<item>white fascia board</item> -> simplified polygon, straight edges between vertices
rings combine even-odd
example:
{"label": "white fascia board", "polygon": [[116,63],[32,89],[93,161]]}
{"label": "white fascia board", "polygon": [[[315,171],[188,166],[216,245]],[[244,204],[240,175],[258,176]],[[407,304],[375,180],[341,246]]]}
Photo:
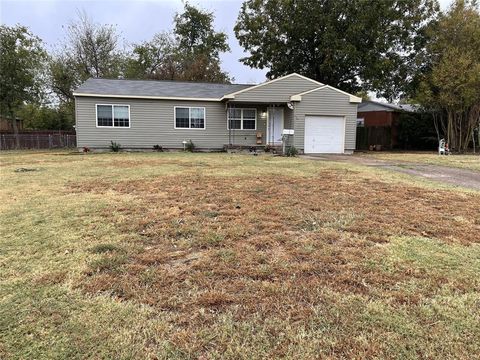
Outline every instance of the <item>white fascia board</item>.
{"label": "white fascia board", "polygon": [[343,94],[349,96],[349,101],[352,103],[361,103],[362,99],[361,98],[343,91],[334,87],[328,85],[324,85],[324,86],[319,87],[302,93],[291,96],[290,100],[293,101],[301,101],[302,96],[319,90],[325,89],[327,88]]}
{"label": "white fascia board", "polygon": [[222,100],[219,98],[200,98],[180,97],[176,97],[154,96],[147,96],[125,95],[108,95],[104,94],[84,93],[73,93],[74,96],[85,97],[92,97],[115,98],[120,98],[143,99],[148,99],[169,100],[173,100],[196,101],[204,101],[219,102]]}
{"label": "white fascia board", "polygon": [[255,89],[263,86],[268,85],[281,80],[294,76],[300,77],[301,78],[312,82],[318,84],[316,85],[322,86],[323,84],[317,81],[304,76],[296,73],[292,73],[285,76],[274,79],[248,88],[240,90],[236,92],[224,95],[221,100],[228,99],[234,99],[235,95]]}

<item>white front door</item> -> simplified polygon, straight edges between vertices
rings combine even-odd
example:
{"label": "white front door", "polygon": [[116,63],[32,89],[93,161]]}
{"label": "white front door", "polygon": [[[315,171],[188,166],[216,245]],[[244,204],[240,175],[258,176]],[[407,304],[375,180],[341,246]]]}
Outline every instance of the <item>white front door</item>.
{"label": "white front door", "polygon": [[344,153],[345,123],[345,118],[338,116],[305,116],[305,134],[304,153]]}
{"label": "white front door", "polygon": [[282,143],[282,133],[284,126],[284,109],[280,107],[274,107],[268,108],[267,117],[267,144],[273,144],[273,145]]}

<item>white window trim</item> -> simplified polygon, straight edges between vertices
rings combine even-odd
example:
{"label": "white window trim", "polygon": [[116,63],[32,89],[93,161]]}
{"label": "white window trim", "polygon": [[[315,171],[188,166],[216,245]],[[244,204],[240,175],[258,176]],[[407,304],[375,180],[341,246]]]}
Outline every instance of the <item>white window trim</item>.
{"label": "white window trim", "polygon": [[[95,114],[96,128],[110,128],[121,129],[129,129],[131,126],[131,124],[130,105],[126,104],[95,104]],[[129,126],[115,126],[114,123],[114,112],[113,107],[115,106],[124,106],[128,107]],[[112,110],[112,126],[99,126],[98,123],[98,106],[111,106]]]}
{"label": "white window trim", "polygon": [[[206,130],[207,120],[206,108],[201,106],[174,106],[173,123],[175,131],[176,130]],[[202,128],[192,128],[191,125],[191,110],[192,108],[199,109],[203,109],[204,113],[204,127]],[[189,126],[188,128],[184,127],[177,127],[176,124],[176,109],[179,108],[188,108],[189,110]]]}
{"label": "white window trim", "polygon": [[[251,131],[256,131],[257,129],[257,109],[255,108],[230,108],[228,109],[227,110],[227,130],[232,130]],[[230,122],[229,113],[229,109],[232,109],[241,110],[241,119],[240,117],[241,124],[241,128],[239,129],[230,129]],[[243,111],[246,110],[254,110],[255,112],[255,128],[253,129],[244,129],[243,126],[243,122],[244,120],[243,115]],[[234,120],[239,120],[237,119],[231,119]],[[253,120],[251,119],[245,119],[248,120]]]}

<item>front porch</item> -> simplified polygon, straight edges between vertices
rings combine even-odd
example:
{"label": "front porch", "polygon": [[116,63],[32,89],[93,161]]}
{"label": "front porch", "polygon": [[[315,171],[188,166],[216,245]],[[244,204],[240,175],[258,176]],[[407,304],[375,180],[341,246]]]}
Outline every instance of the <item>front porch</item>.
{"label": "front porch", "polygon": [[248,149],[252,148],[261,151],[267,149],[273,149],[280,152],[285,142],[287,147],[293,145],[293,135],[283,135],[285,129],[293,129],[294,110],[292,105],[287,103],[244,103],[231,101],[226,103],[226,117],[228,136],[228,142],[224,147],[232,149]]}

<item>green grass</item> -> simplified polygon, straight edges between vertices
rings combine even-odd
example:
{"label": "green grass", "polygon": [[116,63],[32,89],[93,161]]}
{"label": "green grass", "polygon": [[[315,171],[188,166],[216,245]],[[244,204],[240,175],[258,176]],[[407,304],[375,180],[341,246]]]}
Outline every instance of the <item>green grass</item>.
{"label": "green grass", "polygon": [[[152,153],[72,154],[64,152],[7,152],[0,155],[0,359],[67,358],[169,359],[358,358],[445,358],[472,359],[480,354],[480,247],[471,234],[480,229],[480,215],[473,210],[480,201],[479,194],[361,166],[290,158],[219,154]],[[444,215],[433,210],[444,202],[452,205]],[[40,169],[33,172],[14,172],[19,167]],[[405,224],[387,221],[406,218]],[[314,188],[314,200],[307,194]],[[420,218],[414,227],[406,226]]]}

